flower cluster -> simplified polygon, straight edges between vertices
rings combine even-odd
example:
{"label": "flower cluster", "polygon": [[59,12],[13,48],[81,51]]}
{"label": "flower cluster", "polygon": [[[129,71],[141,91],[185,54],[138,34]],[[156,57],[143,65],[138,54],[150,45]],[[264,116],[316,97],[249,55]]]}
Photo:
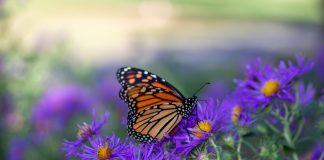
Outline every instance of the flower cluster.
{"label": "flower cluster", "polygon": [[[269,64],[264,64],[259,60],[252,64],[246,66],[245,78],[240,80],[236,78],[235,83],[237,86],[232,93],[221,96],[221,100],[217,98],[211,98],[199,102],[192,112],[189,118],[183,118],[182,120],[174,130],[165,135],[162,141],[150,144],[137,144],[127,139],[123,141],[114,135],[110,136],[101,136],[100,130],[110,115],[107,112],[101,122],[97,122],[95,113],[93,122],[89,125],[85,122],[83,126],[78,126],[79,130],[77,140],[73,141],[64,140],[63,147],[67,157],[75,156],[81,159],[93,159],[97,160],[118,159],[129,159],[134,160],[145,159],[180,159],[184,158],[205,159],[236,159],[242,159],[242,152],[241,148],[246,147],[244,151],[248,154],[252,154],[261,159],[276,158],[290,156],[294,159],[298,159],[299,153],[296,152],[297,145],[296,144],[303,133],[306,121],[305,114],[302,106],[306,106],[313,102],[315,97],[315,90],[312,84],[305,85],[299,78],[309,72],[313,68],[313,63],[306,62],[305,58],[299,55],[296,58],[297,63],[287,62],[282,62],[276,67]],[[310,157],[323,157],[323,153],[320,154],[318,150]],[[257,137],[252,141],[246,137]]]}
{"label": "flower cluster", "polygon": [[306,63],[305,59],[300,55],[296,55],[297,62],[296,66],[291,62],[286,63],[282,61],[280,63],[277,67],[273,67],[269,64],[263,65],[260,59],[251,65],[246,65],[246,78],[243,80],[234,80],[238,86],[238,90],[245,96],[245,100],[247,100],[252,106],[264,108],[271,103],[276,100],[280,100],[293,102],[296,98],[294,94],[293,87],[293,82],[299,77],[305,74],[310,71],[313,66],[313,63]]}
{"label": "flower cluster", "polygon": [[93,112],[93,120],[91,124],[91,125],[86,124],[84,121],[83,126],[78,125],[79,130],[77,134],[77,139],[74,141],[69,141],[65,139],[63,145],[64,146],[63,150],[67,151],[66,156],[68,156],[69,157],[73,155],[77,155],[77,152],[79,148],[83,143],[83,142],[88,140],[92,138],[93,136],[98,135],[99,135],[99,132],[102,127],[107,121],[110,115],[109,112],[105,113],[105,114],[102,120],[98,123],[97,120],[95,112]]}

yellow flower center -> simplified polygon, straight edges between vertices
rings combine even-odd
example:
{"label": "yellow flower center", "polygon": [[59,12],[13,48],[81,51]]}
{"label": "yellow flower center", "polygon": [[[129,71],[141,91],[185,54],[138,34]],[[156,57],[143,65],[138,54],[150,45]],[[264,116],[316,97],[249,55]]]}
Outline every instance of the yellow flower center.
{"label": "yellow flower center", "polygon": [[262,93],[266,96],[268,96],[268,97],[273,95],[275,93],[279,91],[280,87],[279,82],[275,80],[269,80],[262,86],[261,93]]}
{"label": "yellow flower center", "polygon": [[81,128],[77,133],[77,136],[81,138],[82,138],[82,136],[85,132],[89,132],[89,130],[86,126],[82,126],[82,130]]}
{"label": "yellow flower center", "polygon": [[[198,123],[194,128],[196,130],[208,133],[210,133],[212,128],[211,124],[208,120],[204,120],[199,122]],[[201,133],[196,132],[192,134],[198,138],[202,138],[203,134],[202,136],[202,133]]]}
{"label": "yellow flower center", "polygon": [[239,119],[239,117],[242,111],[242,108],[238,105],[234,107],[232,111],[232,115],[231,118],[233,122],[237,122]]}
{"label": "yellow flower center", "polygon": [[110,158],[111,158],[112,154],[112,149],[109,148],[104,146],[99,146],[97,152],[97,158],[100,160],[106,160]]}

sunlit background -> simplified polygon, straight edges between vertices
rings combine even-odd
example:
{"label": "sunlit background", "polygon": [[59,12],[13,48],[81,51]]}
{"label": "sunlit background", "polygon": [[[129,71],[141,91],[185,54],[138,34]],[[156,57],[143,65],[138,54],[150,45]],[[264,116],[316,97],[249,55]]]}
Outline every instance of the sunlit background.
{"label": "sunlit background", "polygon": [[[74,138],[78,129],[76,125],[85,121],[90,123],[94,107],[99,116],[104,110],[112,113],[109,124],[104,127],[107,134],[114,132],[121,136],[126,137],[125,117],[128,107],[117,97],[120,87],[117,83],[115,73],[118,68],[124,66],[133,66],[146,69],[161,76],[174,85],[187,96],[192,95],[204,82],[213,82],[199,96],[207,99],[206,95],[214,95],[214,98],[221,98],[233,88],[233,79],[242,77],[243,66],[259,57],[266,61],[278,63],[278,59],[292,58],[296,53],[301,53],[310,59],[324,61],[323,4],[320,0],[175,0],[135,0],[131,1],[121,0],[54,0],[0,0],[0,90],[1,120],[0,159],[60,159],[64,157],[60,147],[63,138]],[[324,70],[316,69],[312,76],[321,81],[312,82],[319,88],[323,87]]]}

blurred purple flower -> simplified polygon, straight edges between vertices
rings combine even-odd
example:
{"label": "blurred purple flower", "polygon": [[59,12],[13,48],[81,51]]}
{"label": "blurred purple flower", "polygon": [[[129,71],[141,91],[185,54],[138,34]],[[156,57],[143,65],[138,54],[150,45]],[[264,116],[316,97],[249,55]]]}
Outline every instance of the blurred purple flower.
{"label": "blurred purple flower", "polygon": [[93,103],[92,99],[90,97],[87,93],[84,88],[78,86],[72,85],[65,85],[67,86],[53,87],[48,89],[40,98],[35,106],[32,110],[31,121],[37,132],[41,136],[45,136],[50,133],[61,130],[65,126],[67,121],[76,113],[85,112],[89,112],[90,108]]}
{"label": "blurred purple flower", "polygon": [[289,101],[294,101],[294,97],[293,90],[291,82],[300,76],[308,72],[312,67],[314,63],[306,63],[304,57],[300,55],[296,56],[297,61],[297,65],[293,65],[289,60],[287,64],[282,61],[280,62],[279,66],[275,68],[268,64],[262,66],[261,60],[257,60],[254,64],[246,66],[246,79],[242,80],[235,80],[238,86],[238,88],[247,98],[250,103],[257,107],[265,107],[270,103],[276,98]]}
{"label": "blurred purple flower", "polygon": [[316,57],[316,69],[317,73],[321,79],[322,80],[324,80],[324,65],[323,61],[324,57],[324,45],[323,43],[320,47]]}
{"label": "blurred purple flower", "polygon": [[324,89],[323,87],[322,92],[321,100],[324,101]]}
{"label": "blurred purple flower", "polygon": [[117,106],[114,108],[117,108],[121,116],[120,117],[127,115],[128,110],[127,112],[128,107],[125,104],[119,97],[119,92],[121,88],[120,85],[116,79],[109,76],[105,76],[98,84],[97,89],[99,93],[99,97],[106,103],[110,103],[115,106]]}
{"label": "blurred purple flower", "polygon": [[99,93],[101,97],[108,101],[114,101],[116,100],[116,96],[120,95],[119,94],[120,89],[120,85],[118,83],[116,79],[112,78],[107,76],[108,77],[104,77],[103,80],[100,81],[97,88],[98,88]]}
{"label": "blurred purple flower", "polygon": [[233,124],[239,124],[243,126],[248,126],[253,122],[252,117],[252,113],[256,112],[253,110],[254,108],[249,107],[249,105],[245,103],[244,95],[241,93],[237,91],[225,97],[222,103],[221,108],[223,108],[223,113],[225,117],[224,120],[227,125],[228,125],[226,129],[229,127],[233,126]]}
{"label": "blurred purple flower", "polygon": [[303,159],[308,160],[322,160],[324,157],[324,145],[318,145]]}
{"label": "blurred purple flower", "polygon": [[[182,123],[180,129],[172,138],[173,142],[175,143],[175,147],[174,152],[180,155],[187,155],[195,148],[199,145],[206,141],[212,134],[217,134],[225,125],[224,120],[225,116],[223,112],[224,110],[220,105],[220,104],[217,100],[216,104],[212,99],[210,99],[204,103],[198,103],[198,108],[196,120],[194,116],[193,118],[187,119],[187,124]],[[185,128],[188,126],[190,128]],[[190,131],[190,134],[187,132]]]}
{"label": "blurred purple flower", "polygon": [[65,139],[64,138],[63,147],[63,151],[65,151],[67,157],[75,156],[78,154],[77,151],[84,141],[86,141],[90,138],[95,135],[99,135],[100,130],[105,123],[106,123],[110,116],[110,112],[106,112],[104,116],[100,122],[97,122],[96,114],[97,113],[93,112],[93,120],[90,126],[85,122],[84,121],[83,125],[84,126],[78,125],[79,130],[77,134],[77,140],[73,141],[69,141]]}
{"label": "blurred purple flower", "polygon": [[[315,64],[314,62],[308,62],[306,61],[304,56],[300,54],[297,54],[296,57],[297,66],[295,67],[297,67],[299,72],[298,75],[298,76],[307,74],[309,72],[312,70]],[[290,66],[294,66],[292,62],[290,61],[288,61],[288,65]]]}
{"label": "blurred purple flower", "polygon": [[8,153],[7,158],[9,160],[24,160],[25,158],[25,154],[28,147],[29,147],[28,143],[25,139],[19,138],[16,138],[12,139],[9,145]]}
{"label": "blurred purple flower", "polygon": [[311,103],[314,98],[315,94],[315,89],[312,84],[307,85],[307,88],[304,83],[300,82],[299,84],[298,82],[298,96],[300,105],[304,106],[309,104],[310,103]]}
{"label": "blurred purple flower", "polygon": [[200,97],[203,98],[209,98],[211,96],[215,97],[222,98],[229,93],[230,93],[230,90],[228,84],[227,84],[223,82],[212,82],[207,88],[206,86],[206,91],[204,91]]}
{"label": "blurred purple flower", "polygon": [[96,138],[90,138],[89,141],[91,146],[83,145],[82,149],[83,151],[84,152],[79,155],[82,160],[86,160],[90,159],[97,160],[121,159],[131,159],[133,155],[134,148],[134,144],[121,142],[119,138],[114,135],[110,137],[108,136],[104,139],[99,136],[96,136]]}

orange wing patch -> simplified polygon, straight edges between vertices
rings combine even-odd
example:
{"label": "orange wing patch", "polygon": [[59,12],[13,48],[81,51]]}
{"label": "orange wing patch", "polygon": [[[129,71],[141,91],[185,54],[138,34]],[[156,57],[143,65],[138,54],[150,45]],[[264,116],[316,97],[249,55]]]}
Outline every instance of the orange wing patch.
{"label": "orange wing patch", "polygon": [[154,82],[150,85],[157,87],[158,88],[162,88],[169,91],[173,92],[175,91],[165,85],[161,83],[157,82]]}
{"label": "orange wing patch", "polygon": [[141,83],[134,85],[138,87],[149,86],[148,84],[144,83]]}
{"label": "orange wing patch", "polygon": [[161,102],[161,99],[153,98],[155,99],[151,99],[144,101],[142,101],[137,103],[137,107],[140,108],[151,105],[157,102]]}
{"label": "orange wing patch", "polygon": [[135,83],[136,79],[134,78],[132,78],[128,80],[128,83],[132,84]]}
{"label": "orange wing patch", "polygon": [[145,83],[140,83],[141,86],[135,86],[131,87],[127,90],[126,91],[127,95],[130,99],[128,103],[136,102],[135,105],[137,113],[141,112],[146,109],[155,106],[160,106],[164,107],[166,106],[174,108],[177,108],[173,105],[181,106],[183,102],[182,101],[182,100],[171,92],[169,92],[162,88],[148,88]]}
{"label": "orange wing patch", "polygon": [[156,96],[162,99],[176,102],[180,102],[182,101],[178,98],[170,94],[161,92],[162,93],[157,93]]}
{"label": "orange wing patch", "polygon": [[155,97],[151,95],[144,95],[140,97],[139,97],[135,100],[140,101],[151,99]]}
{"label": "orange wing patch", "polygon": [[160,128],[163,130],[160,130],[158,136],[156,137],[160,140],[163,139],[163,138],[166,132],[167,133],[168,133],[180,122],[181,118],[179,118],[180,115],[177,116],[172,118],[172,120],[168,121],[164,120],[166,119],[161,120],[162,124],[162,126],[166,125],[163,129],[163,127]]}
{"label": "orange wing patch", "polygon": [[173,110],[166,110],[164,111],[159,114],[155,116],[151,119],[150,118],[149,122],[152,122],[162,118],[166,116],[171,114],[172,113],[177,113]]}
{"label": "orange wing patch", "polygon": [[165,104],[169,103],[166,101],[160,101],[156,103],[155,103],[145,106],[144,106],[140,108],[139,107],[137,112],[140,112],[146,109],[147,108],[148,108],[159,105]]}
{"label": "orange wing patch", "polygon": [[163,109],[172,109],[172,108],[176,109],[176,105],[177,106],[183,105],[180,103],[171,103],[174,105],[163,105],[158,108]]}
{"label": "orange wing patch", "polygon": [[127,93],[127,96],[131,98],[135,98],[138,97],[140,92],[140,88],[139,87],[136,87],[129,89]]}
{"label": "orange wing patch", "polygon": [[164,125],[178,114],[176,112],[172,114],[166,117],[165,117],[157,123],[154,127],[149,133],[152,137],[155,137],[159,139],[159,140],[163,138],[163,136],[159,136],[159,133]]}
{"label": "orange wing patch", "polygon": [[144,134],[148,134],[148,132],[153,128],[151,127],[155,127],[153,126],[158,122],[155,122],[148,124],[146,128],[140,133]]}

